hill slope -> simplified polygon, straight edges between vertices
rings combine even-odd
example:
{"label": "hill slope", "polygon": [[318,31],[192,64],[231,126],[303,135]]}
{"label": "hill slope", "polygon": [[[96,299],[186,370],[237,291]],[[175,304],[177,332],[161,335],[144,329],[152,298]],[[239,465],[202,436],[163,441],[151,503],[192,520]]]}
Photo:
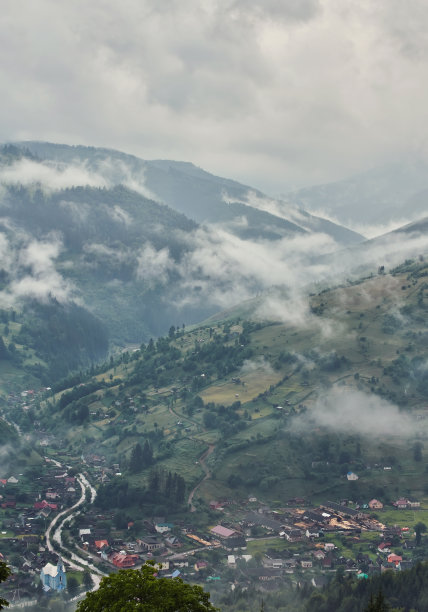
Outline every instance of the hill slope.
{"label": "hill slope", "polygon": [[[378,496],[385,500],[404,491],[419,497],[428,494],[424,482],[424,448],[420,460],[414,454],[415,444],[426,429],[428,388],[426,315],[428,306],[427,264],[414,262],[396,270],[390,275],[381,275],[311,296],[304,318],[292,325],[282,323],[229,321],[188,331],[171,329],[170,336],[134,352],[78,381],[86,384],[64,392],[64,385],[35,416],[42,426],[58,431],[71,451],[102,454],[120,463],[122,471],[128,471],[133,447],[150,443],[154,459],[129,476],[131,484],[145,485],[152,468],[173,469],[185,478],[189,492],[207,471],[213,476],[203,481],[196,494],[207,502],[213,498],[241,498],[254,493],[281,504],[295,495],[317,501],[354,495],[364,498]],[[344,476],[351,469],[360,475],[358,482],[349,483]],[[375,464],[393,466],[389,472],[373,468]],[[196,462],[208,450],[210,456],[202,462]]]}

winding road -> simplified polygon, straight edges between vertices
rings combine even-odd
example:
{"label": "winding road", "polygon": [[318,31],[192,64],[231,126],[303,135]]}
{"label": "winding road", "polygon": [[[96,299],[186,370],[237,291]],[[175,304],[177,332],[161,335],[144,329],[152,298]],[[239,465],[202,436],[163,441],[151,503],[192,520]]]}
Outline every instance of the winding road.
{"label": "winding road", "polygon": [[[82,571],[82,565],[90,569],[92,579],[94,583],[94,590],[98,588],[101,578],[107,575],[85,559],[72,551],[65,546],[62,541],[62,531],[66,523],[70,521],[81,512],[81,508],[85,502],[86,492],[88,488],[91,494],[91,504],[95,500],[96,494],[96,490],[81,472],[76,478],[81,488],[81,495],[78,501],[72,506],[59,513],[50,523],[45,533],[46,541],[48,549],[52,552],[56,552],[53,542],[57,543],[61,549],[67,553],[67,562],[72,569]],[[58,467],[62,467],[60,463],[52,460]]]}

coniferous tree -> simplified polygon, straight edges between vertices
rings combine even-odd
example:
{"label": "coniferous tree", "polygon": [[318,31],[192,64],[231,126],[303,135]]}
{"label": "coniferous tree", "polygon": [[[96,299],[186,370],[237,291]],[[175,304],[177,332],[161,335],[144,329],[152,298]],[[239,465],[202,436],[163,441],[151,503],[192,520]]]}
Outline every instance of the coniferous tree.
{"label": "coniferous tree", "polygon": [[143,451],[140,444],[138,442],[134,447],[131,454],[130,463],[129,468],[132,473],[137,473],[141,471],[144,465]]}

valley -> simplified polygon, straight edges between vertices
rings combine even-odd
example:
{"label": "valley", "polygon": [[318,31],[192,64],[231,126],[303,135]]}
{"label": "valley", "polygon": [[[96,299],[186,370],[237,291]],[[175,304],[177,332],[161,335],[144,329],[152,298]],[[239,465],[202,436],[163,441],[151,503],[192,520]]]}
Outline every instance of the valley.
{"label": "valley", "polygon": [[[427,265],[423,258],[315,293],[299,304],[300,311],[294,322],[263,320],[255,299],[252,317],[242,319],[240,306],[192,328],[171,326],[168,335],[112,357],[107,361],[46,388],[16,392],[21,379],[8,379],[8,362],[2,380],[4,395],[1,414],[19,427],[26,447],[4,464],[4,478],[13,476],[13,466],[20,464],[25,486],[5,483],[2,494],[6,504],[0,511],[5,549],[19,569],[23,561],[35,569],[38,563],[20,552],[22,539],[40,532],[31,527],[17,528],[28,521],[37,489],[42,497],[58,491],[53,479],[35,488],[28,478],[44,474],[47,466],[69,466],[68,474],[95,488],[80,512],[81,499],[57,495],[66,517],[74,504],[80,513],[61,523],[49,545],[82,568],[89,562],[95,577],[127,563],[134,568],[146,558],[156,558],[166,576],[175,571],[190,580],[209,585],[212,597],[224,610],[258,609],[261,594],[266,601],[289,600],[290,610],[305,609],[304,597],[295,590],[298,583],[317,587],[338,571],[372,576],[390,566],[393,570],[409,568],[428,554],[426,538],[415,541],[414,526],[428,521],[428,496],[424,442],[427,422],[426,313],[428,306]],[[54,521],[59,509],[50,509]]]}

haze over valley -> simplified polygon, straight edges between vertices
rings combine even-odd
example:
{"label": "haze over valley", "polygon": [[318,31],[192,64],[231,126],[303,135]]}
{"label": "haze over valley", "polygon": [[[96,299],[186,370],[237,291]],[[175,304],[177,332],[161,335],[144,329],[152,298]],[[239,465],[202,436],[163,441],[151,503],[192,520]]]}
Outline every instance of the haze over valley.
{"label": "haze over valley", "polygon": [[0,31],[2,102],[0,156],[0,603],[35,611],[84,612],[106,597],[103,608],[164,605],[175,612],[180,597],[188,597],[186,610],[309,612],[423,612],[428,609],[428,174],[426,138],[426,5],[417,1],[404,10],[397,2],[342,4],[335,0],[176,2],[83,3],[72,0],[67,6],[43,0],[34,5],[6,0]]}

